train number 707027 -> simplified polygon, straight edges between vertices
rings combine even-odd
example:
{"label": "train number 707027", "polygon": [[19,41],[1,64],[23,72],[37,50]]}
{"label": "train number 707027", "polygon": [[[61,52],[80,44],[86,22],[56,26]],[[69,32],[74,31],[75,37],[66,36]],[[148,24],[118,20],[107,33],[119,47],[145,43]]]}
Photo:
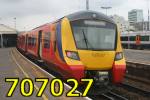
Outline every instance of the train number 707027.
{"label": "train number 707027", "polygon": [[[11,82],[12,84],[6,95],[8,97],[12,97],[15,90],[18,84],[19,84],[20,92],[22,96],[28,97],[32,96],[32,95],[34,91],[34,87],[36,86],[34,82],[33,84],[33,80],[29,78],[26,78],[22,79],[19,83],[19,78],[5,78],[5,82],[9,82],[9,83]],[[44,92],[47,87],[49,88],[49,90],[52,95],[52,96],[59,97],[64,93],[64,83],[59,79],[55,78],[51,80],[49,86],[48,86],[49,80],[49,78],[35,78],[35,82],[37,83],[41,83],[41,85],[37,92],[36,97],[40,97],[42,96]],[[67,79],[67,83],[72,83],[74,84],[72,88],[67,91],[66,96],[69,97],[81,97],[79,96],[85,97],[87,94],[93,83],[93,79],[81,79],[81,82],[88,82],[88,83],[85,89],[82,94],[74,91],[78,90],[77,89],[79,85],[78,81],[75,79]],[[58,87],[60,88],[55,88]]]}

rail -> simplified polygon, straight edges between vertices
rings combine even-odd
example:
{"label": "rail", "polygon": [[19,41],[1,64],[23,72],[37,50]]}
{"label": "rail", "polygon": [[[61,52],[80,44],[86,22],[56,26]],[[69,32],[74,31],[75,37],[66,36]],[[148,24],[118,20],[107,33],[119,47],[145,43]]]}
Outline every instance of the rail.
{"label": "rail", "polygon": [[112,100],[128,100],[128,99],[114,92],[110,91],[107,93],[101,95],[103,96],[107,99]]}
{"label": "rail", "polygon": [[122,87],[128,90],[129,91],[136,93],[143,96],[150,97],[150,91],[146,90],[144,90],[141,88],[127,84],[128,83],[121,83],[121,87]]}

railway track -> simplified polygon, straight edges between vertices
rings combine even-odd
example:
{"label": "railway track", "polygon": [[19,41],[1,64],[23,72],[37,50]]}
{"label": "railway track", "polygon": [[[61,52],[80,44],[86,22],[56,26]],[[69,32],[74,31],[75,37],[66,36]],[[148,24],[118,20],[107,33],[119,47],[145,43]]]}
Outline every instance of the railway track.
{"label": "railway track", "polygon": [[128,100],[128,99],[116,93],[110,91],[107,93],[101,95],[106,99],[111,100]]}
{"label": "railway track", "polygon": [[126,80],[127,79],[130,79],[134,81],[140,82],[146,84],[150,85],[148,84],[150,84],[150,80],[145,79],[141,78],[131,75],[125,75]]}
{"label": "railway track", "polygon": [[143,89],[135,86],[129,85],[131,84],[121,83],[121,87],[131,92],[133,92],[142,96],[146,97],[150,97],[150,91],[146,90]]}
{"label": "railway track", "polygon": [[139,78],[143,78],[147,80],[149,80],[150,74],[149,75],[150,69],[150,64],[137,62],[128,62],[127,60],[127,67],[128,73],[127,71],[128,75],[130,75],[135,76]]}

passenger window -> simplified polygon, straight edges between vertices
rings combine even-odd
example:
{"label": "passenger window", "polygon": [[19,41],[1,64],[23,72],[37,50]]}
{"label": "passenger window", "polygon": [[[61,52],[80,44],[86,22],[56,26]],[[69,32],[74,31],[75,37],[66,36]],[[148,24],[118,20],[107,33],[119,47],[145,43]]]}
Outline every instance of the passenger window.
{"label": "passenger window", "polygon": [[44,38],[44,48],[45,48],[49,49],[50,47],[50,32],[43,34],[45,35]]}
{"label": "passenger window", "polygon": [[36,46],[36,38],[34,37],[32,37],[32,46]]}
{"label": "passenger window", "polygon": [[34,37],[34,46],[36,46],[36,37]]}
{"label": "passenger window", "polygon": [[31,46],[33,46],[34,40],[33,36],[32,38],[31,36]]}
{"label": "passenger window", "polygon": [[28,45],[31,46],[31,37],[29,37],[28,40]]}

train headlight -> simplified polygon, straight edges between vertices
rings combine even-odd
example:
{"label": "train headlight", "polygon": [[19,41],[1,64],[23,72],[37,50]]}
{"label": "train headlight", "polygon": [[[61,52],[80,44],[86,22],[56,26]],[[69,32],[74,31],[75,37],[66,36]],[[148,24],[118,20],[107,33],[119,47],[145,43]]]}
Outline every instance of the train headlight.
{"label": "train headlight", "polygon": [[123,53],[121,52],[117,52],[115,57],[115,61],[120,60],[123,58]]}
{"label": "train headlight", "polygon": [[66,51],[66,53],[67,57],[72,59],[79,60],[80,60],[77,52],[71,51]]}

